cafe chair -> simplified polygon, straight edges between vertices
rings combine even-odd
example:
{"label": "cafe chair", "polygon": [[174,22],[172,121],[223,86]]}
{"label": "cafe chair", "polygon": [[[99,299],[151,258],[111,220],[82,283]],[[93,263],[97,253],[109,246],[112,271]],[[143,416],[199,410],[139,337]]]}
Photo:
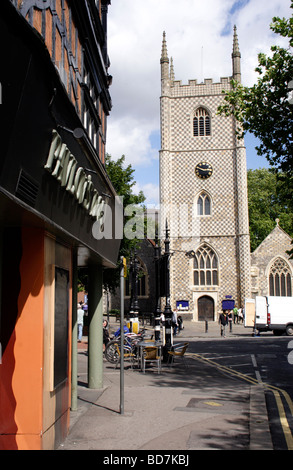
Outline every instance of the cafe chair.
{"label": "cafe chair", "polygon": [[[124,364],[127,360],[130,362],[131,368],[132,370],[135,363],[136,357],[136,356],[133,351],[133,349],[131,346],[125,345],[124,346]],[[119,343],[115,344],[115,345],[117,353],[117,359],[115,367],[115,370],[117,367],[119,363],[120,365],[121,359],[121,352]]]}
{"label": "cafe chair", "polygon": [[185,359],[185,353],[189,345],[188,341],[184,343],[180,343],[173,345],[172,350],[170,351],[168,351],[169,357],[168,364],[172,367],[174,363],[175,357],[176,359],[180,359],[182,360],[185,367],[187,367],[187,363]]}
{"label": "cafe chair", "polygon": [[162,372],[161,371],[161,348],[159,347],[152,346],[148,346],[143,349],[142,358],[142,369],[144,374],[145,372],[145,368],[147,363],[157,363],[158,373]]}

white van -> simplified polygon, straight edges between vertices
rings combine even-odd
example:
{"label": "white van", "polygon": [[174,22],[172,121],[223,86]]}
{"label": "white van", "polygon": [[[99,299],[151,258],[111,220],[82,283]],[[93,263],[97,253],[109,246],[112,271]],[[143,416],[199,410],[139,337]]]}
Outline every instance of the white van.
{"label": "white van", "polygon": [[254,299],[245,299],[245,327],[252,327],[261,332],[264,331],[272,331],[276,335],[286,332],[287,336],[293,336],[293,297],[261,296],[263,297],[258,296]]}

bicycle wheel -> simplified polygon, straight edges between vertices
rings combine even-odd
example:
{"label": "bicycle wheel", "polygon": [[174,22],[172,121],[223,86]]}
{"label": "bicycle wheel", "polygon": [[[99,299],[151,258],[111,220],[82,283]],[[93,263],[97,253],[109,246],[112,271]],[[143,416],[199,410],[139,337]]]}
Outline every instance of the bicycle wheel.
{"label": "bicycle wheel", "polygon": [[108,362],[112,363],[116,363],[118,362],[120,357],[119,354],[119,343],[117,340],[113,340],[107,343],[105,350],[105,357]]}

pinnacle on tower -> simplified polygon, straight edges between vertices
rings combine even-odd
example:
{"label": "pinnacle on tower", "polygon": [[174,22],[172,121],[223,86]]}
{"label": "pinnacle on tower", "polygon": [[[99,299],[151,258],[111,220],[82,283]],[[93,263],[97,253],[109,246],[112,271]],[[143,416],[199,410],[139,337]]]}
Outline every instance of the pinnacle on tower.
{"label": "pinnacle on tower", "polygon": [[164,30],[163,35],[162,51],[161,58],[161,64],[166,63],[170,64],[169,63],[168,53],[167,51],[166,34]]}
{"label": "pinnacle on tower", "polygon": [[235,24],[234,28],[233,43],[232,59],[233,79],[241,83],[241,55],[238,41],[237,28]]}
{"label": "pinnacle on tower", "polygon": [[237,57],[241,57],[241,55],[239,47],[238,37],[237,32],[237,28],[235,24],[234,26],[234,30],[233,43],[233,47],[232,58]]}
{"label": "pinnacle on tower", "polygon": [[160,62],[161,66],[161,74],[162,86],[162,90],[163,92],[163,88],[166,92],[166,87],[169,87],[170,83],[169,66],[169,60],[168,56],[166,38],[166,34],[164,30],[163,35],[163,37],[162,50]]}

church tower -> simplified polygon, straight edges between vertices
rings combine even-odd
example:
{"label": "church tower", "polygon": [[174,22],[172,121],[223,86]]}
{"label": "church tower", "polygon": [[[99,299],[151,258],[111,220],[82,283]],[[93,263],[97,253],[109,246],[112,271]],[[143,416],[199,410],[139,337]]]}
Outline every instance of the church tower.
{"label": "church tower", "polygon": [[223,99],[223,90],[228,91],[232,88],[231,78],[241,82],[241,60],[236,27],[234,27],[232,58],[232,76],[220,79],[220,83],[214,83],[212,79],[204,79],[204,83],[199,83],[195,80],[189,80],[187,85],[175,79],[173,60],[168,58],[166,35],[164,31],[161,56],[161,83],[160,116],[161,131],[160,174],[161,232],[163,239],[166,220],[170,230],[170,250],[172,254],[170,264],[170,285],[172,309],[178,308],[190,316],[194,321],[203,320],[216,320],[223,299],[227,296],[231,296],[239,306],[244,304],[244,298],[250,296],[250,250],[248,212],[246,156],[244,141],[236,137],[236,123],[234,118],[217,115],[217,110]]}

